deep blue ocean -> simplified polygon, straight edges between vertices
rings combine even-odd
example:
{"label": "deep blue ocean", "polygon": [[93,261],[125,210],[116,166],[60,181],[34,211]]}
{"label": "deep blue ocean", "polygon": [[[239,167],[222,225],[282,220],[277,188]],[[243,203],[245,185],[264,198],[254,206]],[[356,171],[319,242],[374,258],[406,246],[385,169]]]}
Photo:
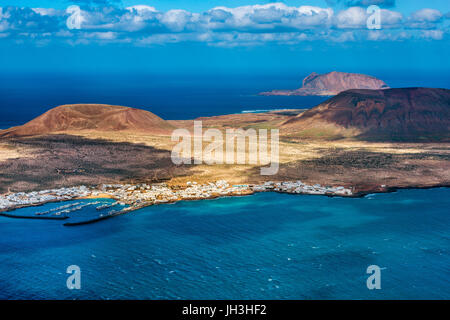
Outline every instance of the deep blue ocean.
{"label": "deep blue ocean", "polygon": [[[22,124],[59,105],[78,103],[99,103],[120,105],[144,109],[152,112],[165,119],[193,119],[198,117],[237,113],[250,110],[269,110],[287,108],[311,108],[324,101],[328,97],[278,97],[258,96],[258,93],[275,89],[293,89],[301,87],[302,81],[311,71],[298,70],[291,73],[253,74],[189,74],[115,73],[56,72],[40,73],[6,72],[0,73],[0,129]],[[447,74],[412,72],[383,72],[369,71],[365,73],[381,78],[392,87],[406,87],[417,86],[450,88],[450,79]]]}
{"label": "deep blue ocean", "polygon": [[[153,206],[95,224],[76,227],[63,227],[61,221],[23,220],[0,218],[0,299],[388,299],[450,299],[450,188],[424,190],[404,190],[394,193],[370,195],[364,198],[353,199],[349,198],[264,193],[251,196],[186,202]],[[381,290],[368,290],[366,286],[366,270],[369,265],[378,265],[381,269]],[[66,286],[66,267],[77,264],[81,270],[81,290],[69,290]],[[41,208],[17,209],[16,214],[26,214],[60,205],[48,204]],[[88,212],[78,213],[87,216]]]}
{"label": "deep blue ocean", "polygon": [[[297,196],[268,193],[245,197],[200,201],[154,206],[99,223],[71,228],[63,227],[61,221],[0,219],[0,299],[367,299],[450,299],[450,189],[408,190],[390,194],[380,194],[360,199],[331,198],[319,196]],[[106,103],[146,109],[166,119],[193,119],[197,117],[236,113],[252,110],[267,110],[287,108],[310,108],[327,99],[323,97],[262,97],[256,93],[276,89],[292,89],[300,87],[302,79],[311,72],[294,72],[287,74],[257,75],[253,74],[205,75],[110,74],[74,73],[0,73],[0,129],[22,124],[58,105],[73,103]],[[366,72],[384,80],[392,87],[420,86],[450,88],[450,80],[447,74],[387,73]],[[366,286],[366,268],[374,263],[382,268],[381,290],[368,290]],[[66,289],[66,267],[78,264],[82,273],[82,290]],[[91,206],[72,214],[71,221],[85,219],[99,213]],[[37,208],[16,210],[17,214],[34,214]],[[38,210],[47,210],[61,204],[49,204]]]}

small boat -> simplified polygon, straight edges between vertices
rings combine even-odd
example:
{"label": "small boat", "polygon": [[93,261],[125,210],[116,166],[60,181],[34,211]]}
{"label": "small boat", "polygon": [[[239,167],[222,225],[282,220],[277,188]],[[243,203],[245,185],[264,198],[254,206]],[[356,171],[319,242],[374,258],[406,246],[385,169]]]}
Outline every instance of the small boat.
{"label": "small boat", "polygon": [[106,209],[111,207],[111,205],[107,204],[103,205],[102,205],[98,207],[96,207],[96,210],[101,210]]}
{"label": "small boat", "polygon": [[50,211],[47,211],[43,212],[36,212],[35,215],[40,216],[45,215],[49,213],[50,213]]}

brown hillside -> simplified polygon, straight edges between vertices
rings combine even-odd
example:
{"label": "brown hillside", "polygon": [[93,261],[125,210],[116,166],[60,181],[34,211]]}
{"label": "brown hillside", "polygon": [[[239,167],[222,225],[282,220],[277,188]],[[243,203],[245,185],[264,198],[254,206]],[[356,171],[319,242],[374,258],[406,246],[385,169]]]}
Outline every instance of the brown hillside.
{"label": "brown hillside", "polygon": [[448,140],[450,136],[450,90],[444,89],[420,88],[404,88],[400,89],[374,90],[348,90],[301,114],[286,121],[281,127],[290,132],[301,132],[307,130],[319,130],[324,127],[333,128],[338,131],[348,130],[362,138],[390,140],[421,140],[425,139],[440,140]]}
{"label": "brown hillside", "polygon": [[285,95],[289,96],[292,95],[307,96],[311,95],[328,96],[336,95],[346,90],[355,89],[385,89],[389,88],[385,82],[372,76],[362,74],[341,72],[334,71],[324,74],[312,73],[303,80],[301,88],[293,90],[276,90],[260,93],[263,95]]}
{"label": "brown hillside", "polygon": [[73,105],[65,105],[59,106],[48,111],[40,116],[21,126],[11,128],[6,130],[0,131],[0,137],[8,137],[31,136],[58,132],[88,130],[105,131],[117,131],[122,130],[143,132],[157,134],[168,134],[173,128],[169,123],[152,113],[144,110],[137,109],[120,106],[116,106],[97,104],[75,104]]}

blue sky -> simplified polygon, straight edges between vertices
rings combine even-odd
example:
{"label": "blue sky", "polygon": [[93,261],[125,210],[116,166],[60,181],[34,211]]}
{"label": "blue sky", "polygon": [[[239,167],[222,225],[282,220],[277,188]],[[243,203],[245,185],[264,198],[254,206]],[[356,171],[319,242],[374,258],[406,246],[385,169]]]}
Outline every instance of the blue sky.
{"label": "blue sky", "polygon": [[[118,71],[166,72],[243,72],[254,73],[287,72],[300,69],[308,69],[320,71],[335,70],[358,72],[374,70],[434,70],[447,73],[450,69],[448,59],[450,32],[450,0],[311,0],[278,2],[245,0],[200,1],[176,0],[75,0],[71,1],[29,0],[5,0],[0,6],[0,69],[7,71]],[[366,25],[369,14],[365,11],[370,3],[381,6],[381,30],[369,30]],[[68,28],[67,22],[73,14],[66,11],[67,7],[74,4],[79,5],[81,11],[77,14],[78,28]]]}

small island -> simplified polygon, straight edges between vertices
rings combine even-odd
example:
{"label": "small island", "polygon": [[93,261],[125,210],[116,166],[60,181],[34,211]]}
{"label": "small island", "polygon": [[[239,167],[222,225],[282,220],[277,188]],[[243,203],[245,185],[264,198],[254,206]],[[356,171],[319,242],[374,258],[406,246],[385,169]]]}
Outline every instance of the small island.
{"label": "small island", "polygon": [[276,90],[260,93],[260,95],[271,96],[333,96],[350,89],[388,89],[389,87],[385,82],[374,77],[362,74],[341,72],[334,71],[324,74],[312,73],[304,79],[301,88],[293,90]]}

